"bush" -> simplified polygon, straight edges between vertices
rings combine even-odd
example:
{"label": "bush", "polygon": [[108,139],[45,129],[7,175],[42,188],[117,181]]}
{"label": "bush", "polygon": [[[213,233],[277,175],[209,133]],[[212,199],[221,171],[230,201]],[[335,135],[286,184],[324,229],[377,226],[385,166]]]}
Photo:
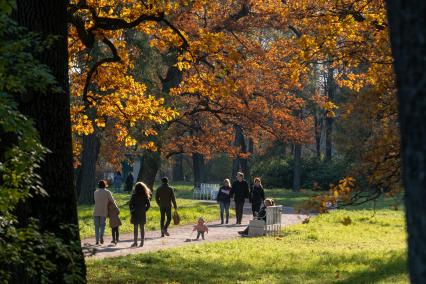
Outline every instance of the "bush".
{"label": "bush", "polygon": [[[328,190],[330,183],[335,183],[345,176],[347,164],[344,160],[337,159],[327,162],[318,160],[314,158],[310,158],[301,160],[302,182],[302,187],[317,190]],[[258,162],[252,163],[252,176],[258,176],[262,178],[263,184],[267,187],[277,187],[292,188],[293,180],[293,159],[289,158],[285,159],[269,159],[263,160],[260,157]]]}

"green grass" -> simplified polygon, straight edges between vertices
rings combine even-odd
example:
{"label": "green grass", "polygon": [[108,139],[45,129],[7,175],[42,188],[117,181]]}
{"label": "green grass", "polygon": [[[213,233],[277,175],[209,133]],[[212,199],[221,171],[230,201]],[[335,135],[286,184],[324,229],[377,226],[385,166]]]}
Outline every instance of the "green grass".
{"label": "green grass", "polygon": [[265,189],[265,197],[268,198],[273,198],[276,203],[277,204],[286,206],[291,207],[296,207],[302,203],[318,193],[316,192],[304,190],[299,192],[294,192],[291,190],[279,188],[275,188],[271,189]]}
{"label": "green grass", "polygon": [[[386,209],[380,209],[373,215],[371,210],[341,210],[315,217],[309,223],[289,227],[284,230],[281,237],[247,238],[216,243],[200,244],[156,252],[102,260],[87,260],[89,283],[240,283],[408,283],[406,268],[406,239],[403,212]],[[346,226],[342,223],[345,217],[350,217],[352,223]]]}
{"label": "green grass", "polygon": [[[181,218],[181,225],[196,223],[198,217],[203,216],[208,221],[220,219],[218,205],[214,203],[187,199],[183,199],[192,197],[192,186],[179,184],[175,188],[174,186],[177,199],[178,211]],[[94,229],[92,213],[93,205],[80,205],[78,209],[80,236],[82,239],[94,236]],[[130,212],[127,204],[130,199],[130,195],[123,193],[113,193],[114,197],[120,208],[120,217],[122,221],[122,226],[120,226],[120,233],[128,233],[133,232],[133,226],[130,222]],[[146,230],[160,230],[160,214],[158,206],[153,198],[151,202],[151,207],[147,213],[147,219]],[[110,235],[111,231],[107,223],[105,235]],[[172,228],[175,225],[171,224]]]}

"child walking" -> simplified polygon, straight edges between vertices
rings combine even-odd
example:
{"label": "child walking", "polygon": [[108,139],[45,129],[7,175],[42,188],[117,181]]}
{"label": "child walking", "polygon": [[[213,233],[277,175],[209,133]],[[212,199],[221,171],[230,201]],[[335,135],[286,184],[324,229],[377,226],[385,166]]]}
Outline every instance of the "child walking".
{"label": "child walking", "polygon": [[198,220],[197,224],[194,226],[193,231],[197,231],[197,235],[196,240],[198,240],[200,236],[201,236],[203,240],[205,239],[204,234],[204,233],[208,233],[208,228],[206,224],[205,223],[204,219],[201,216]]}
{"label": "child walking", "polygon": [[108,205],[108,212],[109,224],[111,228],[112,234],[112,239],[111,243],[116,244],[118,243],[119,239],[119,228],[122,224],[122,223],[119,217],[120,210],[114,202],[109,202]]}

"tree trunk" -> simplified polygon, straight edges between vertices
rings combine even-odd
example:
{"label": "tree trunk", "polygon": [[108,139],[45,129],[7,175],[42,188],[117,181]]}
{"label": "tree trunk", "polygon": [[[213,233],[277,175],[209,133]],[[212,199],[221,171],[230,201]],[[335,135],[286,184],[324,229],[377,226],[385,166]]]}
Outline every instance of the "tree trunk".
{"label": "tree trunk", "polygon": [[204,156],[201,154],[197,153],[193,153],[192,155],[193,161],[194,182],[194,184],[195,187],[201,185],[199,184],[205,182],[205,171]]}
{"label": "tree trunk", "polygon": [[[332,132],[333,128],[334,118],[326,115],[325,120],[326,124],[325,143],[325,159],[326,161],[330,161],[332,157]],[[330,67],[328,69],[326,87],[328,100],[333,102],[335,95],[335,90],[334,73],[334,69]]]}
{"label": "tree trunk", "polygon": [[183,176],[183,154],[178,154],[174,156],[173,173],[173,181],[181,181],[184,179]]}
{"label": "tree trunk", "polygon": [[[242,171],[244,174],[246,179],[250,181],[251,180],[250,173],[250,169],[248,164],[248,160],[246,158],[242,158],[239,156],[233,160],[232,173],[232,180],[236,180],[236,176],[237,172]],[[234,146],[240,148],[240,153],[246,154],[249,147],[253,148],[253,145],[250,145],[250,140],[247,147],[244,134],[242,127],[238,125],[234,125],[235,131],[235,133]]]}
{"label": "tree trunk", "polygon": [[160,168],[161,164],[161,157],[159,152],[145,151],[144,152],[140,158],[140,167],[139,172],[137,177],[137,181],[141,181],[145,183],[150,189],[153,189],[155,178]]}
{"label": "tree trunk", "polygon": [[79,204],[94,204],[94,192],[96,189],[96,165],[99,154],[100,148],[100,139],[98,136],[98,131],[96,130],[91,134],[83,137],[82,152],[81,161],[81,165],[78,172],[76,186]]}
{"label": "tree trunk", "polygon": [[394,64],[397,81],[399,108],[399,116],[401,135],[401,150],[403,165],[403,180],[405,187],[405,204],[408,239],[408,264],[411,283],[426,283],[426,208],[424,204],[426,197],[426,123],[426,81],[425,77],[426,63],[425,59],[426,49],[426,29],[426,2],[422,0],[414,1],[388,0],[388,13]]}
{"label": "tree trunk", "polygon": [[322,118],[318,117],[317,111],[315,111],[314,118],[315,136],[316,155],[317,160],[320,160],[321,158],[321,145],[322,127],[321,119]]}
{"label": "tree trunk", "polygon": [[300,144],[295,144],[294,147],[293,174],[293,191],[298,192],[296,191],[300,191],[301,185],[301,155],[302,145]]}
{"label": "tree trunk", "polygon": [[[81,158],[81,163],[77,177],[76,187],[79,204],[94,204],[94,192],[96,189],[96,165],[100,150],[100,132],[96,125],[94,127],[94,132],[88,135],[84,135],[83,138]],[[100,53],[101,52],[98,44],[95,44],[92,49],[91,56],[92,54],[92,61],[90,65],[90,69],[98,61]],[[96,118],[96,110],[93,108],[87,108],[84,113],[88,116],[88,119],[94,122]],[[89,90],[96,92],[97,88],[92,84],[89,85]],[[85,102],[86,106],[87,102]]]}
{"label": "tree trunk", "polygon": [[[80,270],[80,275],[85,279],[85,267],[83,254],[81,253],[77,213],[76,194],[73,182],[73,165],[71,131],[70,114],[70,98],[68,80],[67,22],[67,1],[59,0],[47,0],[43,1],[27,0],[17,0],[17,9],[14,15],[19,24],[25,26],[31,31],[39,33],[44,37],[51,35],[57,36],[55,42],[49,50],[39,54],[35,54],[35,57],[50,68],[58,83],[62,89],[62,93],[41,92],[29,91],[25,97],[25,102],[20,102],[19,108],[21,112],[32,119],[39,133],[42,144],[50,150],[41,164],[38,172],[41,178],[44,190],[48,193],[48,197],[35,196],[27,201],[28,215],[24,216],[18,212],[18,220],[25,223],[28,217],[33,217],[39,219],[42,231],[50,232],[63,239],[64,243],[73,246],[78,253],[75,258],[57,256],[60,261],[56,271],[49,276],[49,280],[53,283],[65,283],[64,276],[76,269]],[[73,225],[73,228],[64,229],[62,225]],[[27,278],[25,282],[35,282],[34,278]],[[21,280],[26,278],[20,275]]]}

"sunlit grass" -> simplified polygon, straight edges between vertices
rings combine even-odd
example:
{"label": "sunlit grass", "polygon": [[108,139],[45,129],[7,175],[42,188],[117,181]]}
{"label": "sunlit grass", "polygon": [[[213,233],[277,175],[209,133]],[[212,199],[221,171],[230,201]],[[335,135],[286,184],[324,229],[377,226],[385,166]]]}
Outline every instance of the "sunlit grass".
{"label": "sunlit grass", "polygon": [[[408,283],[406,268],[406,248],[403,212],[381,209],[373,215],[371,210],[341,210],[312,218],[309,223],[289,227],[284,230],[281,237],[247,238],[216,243],[190,245],[190,246],[144,254],[101,260],[88,260],[88,280],[92,283],[263,283]],[[352,223],[346,225],[342,222],[345,218]]]}

